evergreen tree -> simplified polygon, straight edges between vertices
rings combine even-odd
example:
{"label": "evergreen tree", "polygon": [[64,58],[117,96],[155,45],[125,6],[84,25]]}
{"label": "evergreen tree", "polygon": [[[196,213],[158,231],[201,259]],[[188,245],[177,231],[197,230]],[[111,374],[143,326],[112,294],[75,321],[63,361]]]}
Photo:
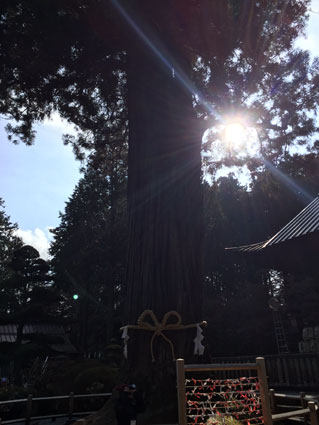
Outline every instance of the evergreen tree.
{"label": "evergreen tree", "polygon": [[[215,105],[216,112],[212,119],[212,127],[206,138],[204,145],[206,168],[213,173],[222,165],[246,165],[251,173],[267,168],[268,163],[278,166],[291,155],[293,151],[298,153],[306,150],[316,152],[315,141],[318,134],[318,130],[314,113],[318,107],[318,100],[316,88],[319,76],[319,62],[317,58],[312,61],[309,53],[296,49],[290,49],[280,54],[275,51],[262,54],[268,58],[258,64],[245,56],[245,52],[239,49],[235,54],[230,63],[220,77],[221,81],[216,88],[216,93],[220,92]],[[242,123],[246,132],[241,143],[232,145],[227,139],[225,132],[226,123],[233,121]],[[207,90],[216,82],[212,70],[208,73]]]}
{"label": "evergreen tree", "polygon": [[21,372],[22,368],[29,367],[34,358],[41,355],[46,356],[51,352],[49,345],[52,342],[48,336],[44,334],[28,334],[25,325],[30,325],[39,323],[44,324],[59,323],[59,319],[56,314],[56,308],[59,298],[54,286],[53,286],[48,264],[39,256],[39,252],[34,247],[27,245],[23,245],[20,240],[6,263],[7,272],[4,279],[0,283],[1,296],[0,307],[0,323],[3,325],[9,324],[16,328],[16,340],[8,342],[1,342],[1,351],[3,355],[2,361],[8,364],[13,361],[14,365],[14,374],[16,383],[21,383],[22,376]]}
{"label": "evergreen tree", "polygon": [[1,295],[0,312],[2,313],[6,313],[6,302],[7,294],[5,289],[6,283],[12,274],[12,270],[10,269],[9,264],[13,255],[14,251],[21,247],[22,243],[21,239],[16,236],[15,232],[17,229],[17,225],[10,222],[10,217],[5,213],[4,206],[4,202],[0,197],[0,265],[0,291]]}
{"label": "evergreen tree", "polygon": [[18,342],[21,342],[23,326],[26,322],[52,321],[50,316],[55,317],[55,311],[53,305],[57,300],[57,296],[52,285],[52,278],[49,271],[49,266],[46,261],[39,257],[39,253],[36,249],[28,245],[25,245],[15,250],[8,265],[12,272],[9,279],[5,280],[4,291],[6,294],[6,301],[1,305],[6,313],[2,318],[6,323],[14,323],[20,325],[18,332]]}
{"label": "evergreen tree", "polygon": [[255,236],[256,225],[260,220],[259,212],[252,208],[253,203],[252,194],[231,175],[216,180],[212,187],[205,185],[204,189],[205,209],[205,225],[206,229],[204,267],[205,272],[204,283],[204,304],[205,317],[212,325],[207,330],[207,342],[210,354],[214,356],[226,356],[263,354],[275,352],[275,342],[274,338],[271,313],[268,307],[269,291],[269,286],[263,270],[250,258],[237,257],[225,251],[225,247],[249,244]]}
{"label": "evergreen tree", "polygon": [[[0,312],[0,321],[3,323],[11,323],[19,325],[17,343],[21,343],[23,327],[27,322],[52,321],[55,314],[55,308],[54,304],[57,300],[57,296],[52,285],[52,280],[47,262],[40,258],[39,253],[36,249],[28,245],[23,245],[21,239],[14,235],[18,225],[10,223],[10,219],[3,210],[0,213],[0,238],[1,242],[0,247],[0,289],[1,293]],[[2,209],[4,204],[1,200]]]}
{"label": "evergreen tree", "polygon": [[[65,212],[61,213],[61,224],[53,230],[54,238],[51,249],[54,280],[63,293],[63,301],[60,306],[60,313],[70,321],[76,322],[71,326],[75,342],[83,352],[101,350],[112,337],[118,336],[118,332],[114,333],[120,326],[123,306],[122,301],[125,291],[124,272],[125,268],[127,235],[126,230],[126,201],[124,196],[126,179],[118,170],[116,175],[106,175],[100,171],[89,168],[78,184],[66,205]],[[73,300],[74,295],[78,296],[78,300]]]}

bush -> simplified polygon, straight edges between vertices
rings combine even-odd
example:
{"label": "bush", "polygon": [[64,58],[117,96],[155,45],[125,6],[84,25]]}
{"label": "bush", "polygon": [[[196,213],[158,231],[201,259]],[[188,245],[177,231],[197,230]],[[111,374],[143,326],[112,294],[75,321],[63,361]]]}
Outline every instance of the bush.
{"label": "bush", "polygon": [[49,365],[42,383],[42,387],[38,389],[42,394],[51,395],[63,395],[71,392],[80,393],[75,384],[75,379],[84,371],[103,366],[102,363],[96,360],[78,359],[76,360],[69,360],[62,362],[56,362],[56,364],[49,363]]}
{"label": "bush", "polygon": [[234,418],[235,417],[224,415],[220,416],[214,415],[214,416],[208,419],[206,423],[206,425],[242,425],[242,422],[239,421]]}
{"label": "bush", "polygon": [[44,357],[47,353],[44,349],[44,348],[37,344],[32,343],[29,343],[25,344],[17,345],[15,350],[13,354],[13,357],[14,361],[19,363],[20,367],[23,365],[25,366],[33,363],[36,358],[39,357]]}
{"label": "bush", "polygon": [[116,367],[121,364],[120,363],[122,358],[122,349],[121,345],[116,344],[114,343],[115,344],[110,344],[105,347],[104,354],[105,361],[107,362],[110,367]]}
{"label": "bush", "polygon": [[3,401],[15,399],[21,399],[26,398],[27,396],[30,392],[30,390],[24,388],[24,387],[15,386],[7,385],[9,386],[0,387],[0,401]]}
{"label": "bush", "polygon": [[118,369],[108,367],[104,366],[93,368],[83,371],[79,374],[75,380],[75,385],[77,392],[83,392],[87,393],[94,392],[111,392],[116,383],[117,378],[118,374]]}

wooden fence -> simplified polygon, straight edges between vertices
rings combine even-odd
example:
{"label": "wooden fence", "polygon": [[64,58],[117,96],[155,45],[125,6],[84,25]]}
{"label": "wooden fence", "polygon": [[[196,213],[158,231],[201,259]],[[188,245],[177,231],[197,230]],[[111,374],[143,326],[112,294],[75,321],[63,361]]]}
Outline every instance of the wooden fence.
{"label": "wooden fence", "polygon": [[[301,420],[306,425],[309,419],[311,425],[319,425],[318,420],[318,407],[316,402],[312,400],[307,400],[304,393],[299,396],[291,396],[275,393],[274,390],[269,391],[267,379],[265,362],[264,358],[257,358],[254,363],[236,363],[224,362],[223,364],[193,365],[185,365],[183,359],[178,359],[176,363],[177,373],[178,412],[179,414],[179,425],[187,425],[188,421],[187,411],[187,407],[190,403],[187,397],[186,388],[186,378],[185,373],[192,372],[197,376],[198,372],[214,372],[214,378],[209,381],[214,382],[217,373],[219,379],[223,379],[228,380],[231,388],[232,380],[235,381],[244,370],[246,377],[250,375],[253,370],[257,371],[258,379],[258,388],[262,411],[262,422],[266,425],[273,425],[274,422],[293,418]],[[296,400],[297,398],[300,403],[296,406],[289,404],[286,406],[280,406],[276,401],[277,397]],[[285,408],[278,412],[278,407]],[[243,392],[239,390],[239,394]]]}
{"label": "wooden fence", "polygon": [[183,359],[178,359],[176,363],[177,371],[178,404],[179,420],[179,425],[187,425],[187,403],[185,383],[186,382],[185,373],[190,372],[225,372],[234,371],[238,372],[245,371],[257,371],[259,386],[260,399],[262,408],[263,422],[266,425],[272,425],[272,421],[271,410],[267,380],[264,359],[258,357],[254,363],[220,364],[196,365],[185,365]]}
{"label": "wooden fence", "polygon": [[[289,389],[298,391],[302,390],[315,391],[319,391],[319,354],[313,353],[306,354],[302,353],[298,354],[270,355],[264,355],[269,386],[278,389]],[[254,361],[254,357],[230,357],[212,358],[210,362],[219,364],[232,363],[241,363]]]}
{"label": "wooden fence", "polygon": [[310,420],[310,425],[318,425],[318,417],[317,413],[318,397],[309,395],[306,395],[303,391],[299,394],[291,394],[277,393],[272,388],[269,393],[272,412],[272,417],[273,421],[281,421],[287,419],[292,419],[296,420],[305,425],[309,424],[308,423],[308,417]]}
{"label": "wooden fence", "polygon": [[[25,399],[17,399],[4,401],[0,401],[0,416],[2,408],[8,408],[15,404],[24,404],[24,414],[22,417],[3,421],[0,417],[0,425],[11,424],[24,421],[26,425],[29,425],[32,420],[37,420],[53,418],[64,417],[71,419],[74,417],[83,417],[95,412],[95,411],[82,412],[80,411],[75,411],[74,405],[76,399],[85,399],[108,398],[113,394],[111,393],[83,394],[75,394],[72,392],[67,395],[48,397],[34,397],[30,395]],[[52,407],[53,403],[66,399],[68,405],[65,413],[53,412],[47,412],[47,414],[39,416],[34,416],[32,415],[34,404],[39,402],[50,401]]]}

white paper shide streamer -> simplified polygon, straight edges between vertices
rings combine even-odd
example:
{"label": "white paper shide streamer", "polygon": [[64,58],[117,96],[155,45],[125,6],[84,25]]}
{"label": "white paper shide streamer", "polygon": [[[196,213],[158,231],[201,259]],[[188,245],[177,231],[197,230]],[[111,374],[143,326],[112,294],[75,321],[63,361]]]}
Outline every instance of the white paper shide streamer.
{"label": "white paper shide streamer", "polygon": [[127,359],[128,354],[128,350],[127,345],[129,339],[128,332],[128,326],[124,326],[126,327],[123,327],[122,337],[124,344],[124,346],[123,353],[126,359]]}
{"label": "white paper shide streamer", "polygon": [[197,327],[197,331],[195,339],[193,340],[194,342],[194,354],[203,355],[204,353],[205,348],[203,344],[202,345],[202,341],[204,338],[203,334],[202,336],[203,331],[199,324],[197,324],[196,329]]}
{"label": "white paper shide streamer", "polygon": [[127,325],[120,328],[122,331],[122,338],[124,345],[123,354],[127,360],[128,354],[128,342],[129,338],[128,333],[129,329],[148,331],[153,332],[150,342],[150,350],[153,362],[155,362],[155,358],[153,350],[153,344],[155,337],[161,337],[170,345],[172,356],[172,360],[175,360],[175,354],[173,342],[164,334],[166,330],[172,330],[177,331],[185,329],[195,328],[197,329],[196,338],[193,340],[195,345],[194,350],[194,354],[203,355],[204,351],[204,345],[201,343],[204,338],[201,326],[206,326],[208,322],[204,321],[197,323],[183,325],[181,316],[177,311],[173,310],[166,312],[161,322],[152,310],[144,310],[137,320],[137,325]]}

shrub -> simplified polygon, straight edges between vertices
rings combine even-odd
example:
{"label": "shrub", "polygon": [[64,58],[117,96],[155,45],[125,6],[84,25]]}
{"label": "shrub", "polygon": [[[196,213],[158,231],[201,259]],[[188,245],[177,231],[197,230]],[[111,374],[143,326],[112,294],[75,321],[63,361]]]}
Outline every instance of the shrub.
{"label": "shrub", "polygon": [[114,364],[116,366],[115,367],[119,365],[121,361],[122,357],[122,349],[121,345],[116,344],[114,343],[115,344],[110,344],[106,346],[104,352],[104,356],[105,360],[109,365],[111,368]]}
{"label": "shrub", "polygon": [[93,368],[83,371],[76,377],[75,382],[75,387],[77,392],[84,392],[89,393],[94,391],[99,392],[111,392],[116,383],[117,378],[118,374],[118,369],[108,367],[104,366]]}
{"label": "shrub", "polygon": [[63,362],[50,363],[42,383],[42,387],[38,389],[42,394],[51,395],[61,395],[66,394],[70,392],[79,392],[75,384],[75,380],[83,371],[87,371],[95,368],[103,366],[100,361],[94,360],[78,359],[76,360],[70,360]]}
{"label": "shrub", "polygon": [[242,425],[242,423],[231,416],[225,415],[220,416],[214,415],[214,416],[208,419],[206,423],[206,425]]}
{"label": "shrub", "polygon": [[7,385],[9,386],[0,387],[0,401],[3,401],[15,399],[20,399],[26,398],[30,391],[29,390],[24,388],[24,387],[15,386]]}

